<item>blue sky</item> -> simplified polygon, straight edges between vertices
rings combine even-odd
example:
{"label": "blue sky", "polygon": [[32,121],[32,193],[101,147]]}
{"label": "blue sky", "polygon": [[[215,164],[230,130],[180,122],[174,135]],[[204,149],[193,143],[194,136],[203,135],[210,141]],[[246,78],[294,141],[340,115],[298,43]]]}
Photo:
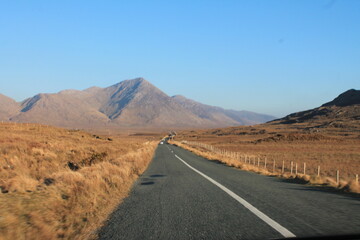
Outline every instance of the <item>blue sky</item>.
{"label": "blue sky", "polygon": [[360,89],[360,0],[331,1],[327,0],[259,1],[222,0],[156,1],[79,1],[26,1],[6,0],[0,2],[0,92],[19,101],[40,92],[57,92],[64,89],[84,89],[91,86],[106,87],[126,79],[142,76],[169,95],[180,94],[203,103],[238,110],[247,110],[274,115],[280,117],[290,113],[316,107],[334,98],[342,92],[351,88]]}

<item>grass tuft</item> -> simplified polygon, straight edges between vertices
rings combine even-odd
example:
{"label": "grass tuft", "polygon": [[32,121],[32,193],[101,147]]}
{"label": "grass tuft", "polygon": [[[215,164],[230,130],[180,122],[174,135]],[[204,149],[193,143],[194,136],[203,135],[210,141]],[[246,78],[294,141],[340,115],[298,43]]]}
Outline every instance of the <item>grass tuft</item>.
{"label": "grass tuft", "polygon": [[134,181],[145,170],[152,158],[154,151],[157,146],[157,141],[150,141],[145,137],[133,136],[135,137],[112,136],[110,142],[109,137],[103,136],[94,137],[88,133],[80,131],[74,131],[35,124],[25,124],[3,123],[0,127],[0,207],[1,211],[0,222],[0,239],[83,239],[96,238],[96,229],[100,227],[107,217],[128,193]]}

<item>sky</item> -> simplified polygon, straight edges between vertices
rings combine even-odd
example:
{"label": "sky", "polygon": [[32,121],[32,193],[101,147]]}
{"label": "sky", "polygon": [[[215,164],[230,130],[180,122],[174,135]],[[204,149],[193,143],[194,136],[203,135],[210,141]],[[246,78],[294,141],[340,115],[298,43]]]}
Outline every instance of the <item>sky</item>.
{"label": "sky", "polygon": [[85,89],[92,86],[106,87],[127,79],[143,77],[170,96],[179,94],[203,103],[236,110],[247,110],[281,117],[290,113],[317,107],[331,100],[348,89],[360,89],[360,0],[343,0],[339,1],[327,0],[247,0],[197,0],[159,1],[155,0],[103,1],[84,0],[70,1],[32,1],[2,0],[0,4],[0,93],[19,101],[40,93],[53,93],[66,89]]}

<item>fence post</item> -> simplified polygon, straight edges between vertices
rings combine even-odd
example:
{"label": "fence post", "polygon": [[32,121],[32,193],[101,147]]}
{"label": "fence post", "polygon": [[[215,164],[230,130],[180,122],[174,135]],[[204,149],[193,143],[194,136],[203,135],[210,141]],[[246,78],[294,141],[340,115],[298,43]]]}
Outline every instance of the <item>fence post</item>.
{"label": "fence post", "polygon": [[336,173],[336,183],[339,184],[339,170],[337,170]]}
{"label": "fence post", "polygon": [[293,173],[293,161],[291,161],[291,176]]}
{"label": "fence post", "polygon": [[356,174],[355,177],[355,183],[357,186],[359,182],[358,181],[358,174]]}
{"label": "fence post", "polygon": [[275,173],[276,161],[274,158],[273,165],[273,173]]}
{"label": "fence post", "polygon": [[267,158],[265,156],[264,168],[266,169],[267,162]]}
{"label": "fence post", "polygon": [[297,176],[298,172],[298,170],[297,172],[298,168],[298,164],[296,162],[295,165],[295,173]]}
{"label": "fence post", "polygon": [[320,175],[320,166],[318,166],[317,173],[318,178]]}
{"label": "fence post", "polygon": [[258,164],[257,164],[259,168],[260,164],[260,157],[258,157]]}
{"label": "fence post", "polygon": [[304,171],[303,172],[305,176],[306,173],[306,163],[304,161]]}
{"label": "fence post", "polygon": [[282,162],[282,175],[284,172],[284,159]]}

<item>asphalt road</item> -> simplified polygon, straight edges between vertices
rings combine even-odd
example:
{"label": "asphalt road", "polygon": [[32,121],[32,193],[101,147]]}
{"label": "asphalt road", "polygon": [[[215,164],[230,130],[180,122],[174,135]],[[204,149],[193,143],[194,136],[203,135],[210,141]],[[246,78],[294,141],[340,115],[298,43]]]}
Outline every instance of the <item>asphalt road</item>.
{"label": "asphalt road", "polygon": [[178,147],[165,144],[159,146],[149,167],[134,185],[131,193],[112,215],[107,223],[99,232],[99,239],[264,239],[281,238],[294,236],[298,237],[360,233],[360,199],[355,196],[333,192],[324,188],[298,184],[274,177],[264,176],[249,172],[241,171],[213,161],[206,160]]}

